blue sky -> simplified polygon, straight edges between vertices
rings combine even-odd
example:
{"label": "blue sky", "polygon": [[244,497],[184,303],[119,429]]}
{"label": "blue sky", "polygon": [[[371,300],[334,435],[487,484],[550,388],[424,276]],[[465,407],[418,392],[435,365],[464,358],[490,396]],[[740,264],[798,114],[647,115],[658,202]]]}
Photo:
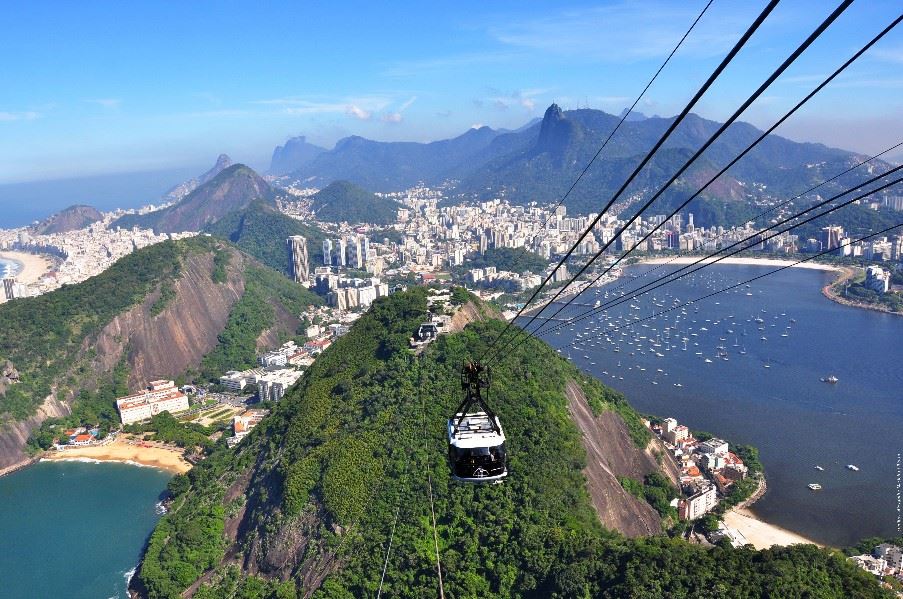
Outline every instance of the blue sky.
{"label": "blue sky", "polygon": [[[350,2],[31,2],[5,6],[0,56],[0,183],[211,164],[219,152],[264,169],[274,146],[292,135],[305,134],[313,142],[329,147],[339,138],[354,134],[376,139],[426,141],[456,135],[476,124],[514,128],[541,114],[553,100],[566,109],[587,106],[616,113],[629,104],[701,8],[703,2],[458,2],[454,3]],[[778,132],[795,139],[817,141],[864,152],[880,150],[903,139],[903,30],[901,26]],[[729,114],[832,9],[833,1],[785,0],[695,112],[716,120]],[[859,0],[743,119],[765,127],[898,14],[899,0]],[[670,115],[679,110],[763,5],[765,1],[717,0],[639,108],[646,114]]]}

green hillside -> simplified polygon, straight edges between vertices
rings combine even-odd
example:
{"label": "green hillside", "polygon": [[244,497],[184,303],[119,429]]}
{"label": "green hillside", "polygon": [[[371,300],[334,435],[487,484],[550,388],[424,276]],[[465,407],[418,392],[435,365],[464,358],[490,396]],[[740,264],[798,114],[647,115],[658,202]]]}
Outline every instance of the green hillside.
{"label": "green hillside", "polygon": [[231,213],[208,227],[206,231],[214,235],[228,240],[247,253],[273,269],[288,274],[289,265],[286,247],[286,239],[291,236],[302,235],[307,239],[308,251],[311,267],[322,265],[322,242],[327,236],[321,229],[313,225],[303,223],[282,213],[267,203],[258,201],[251,204],[247,209]]}
{"label": "green hillside", "polygon": [[403,206],[391,199],[380,198],[356,185],[347,181],[335,181],[320,191],[312,197],[312,208],[318,220],[328,222],[367,223],[381,225],[386,225],[396,222],[397,210]]}
{"label": "green hillside", "polygon": [[[446,461],[445,419],[459,401],[458,373],[462,360],[478,354],[505,324],[496,320],[473,323],[465,332],[442,337],[417,358],[406,349],[406,341],[427,308],[423,289],[383,298],[317,361],[267,419],[234,451],[221,447],[187,475],[172,479],[172,507],[151,536],[135,586],[153,599],[175,597],[205,575],[195,597],[278,598],[309,596],[328,599],[375,596],[396,514],[397,519],[382,592],[393,597],[437,596],[436,544],[441,558],[445,593],[449,597],[884,597],[874,580],[835,552],[806,546],[760,552],[719,547],[711,550],[665,537],[631,540],[602,528],[590,503],[582,471],[586,459],[579,432],[570,419],[563,387],[570,378],[580,383],[595,410],[616,409],[636,433],[635,442],[644,446],[649,432],[638,428],[639,418],[620,395],[585,377],[538,340],[524,344],[495,369],[490,401],[502,417],[509,441],[510,475],[502,485],[481,486],[453,484]],[[434,539],[429,495],[432,491],[437,525]]]}
{"label": "green hillside", "polygon": [[213,251],[215,246],[209,239],[192,239],[158,244],[124,257],[104,272],[77,285],[65,286],[53,292],[25,300],[17,300],[0,305],[0,359],[1,363],[9,359],[19,372],[22,382],[9,386],[0,397],[0,415],[7,414],[16,419],[22,419],[32,414],[51,391],[52,386],[60,387],[77,386],[78,357],[84,357],[83,341],[95,334],[117,315],[140,303],[164,282],[178,277],[183,259],[188,252]]}

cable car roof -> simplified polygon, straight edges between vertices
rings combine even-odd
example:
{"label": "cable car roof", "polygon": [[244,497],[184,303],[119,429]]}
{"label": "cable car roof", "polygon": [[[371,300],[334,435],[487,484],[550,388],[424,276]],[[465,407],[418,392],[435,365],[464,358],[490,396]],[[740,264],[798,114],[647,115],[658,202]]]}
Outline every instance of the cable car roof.
{"label": "cable car roof", "polygon": [[[461,448],[490,447],[499,445],[505,442],[504,432],[500,434],[494,430],[489,416],[484,412],[467,413],[455,431],[455,422],[461,417],[461,413],[455,414],[448,424],[450,445]],[[501,428],[496,419],[497,425]]]}

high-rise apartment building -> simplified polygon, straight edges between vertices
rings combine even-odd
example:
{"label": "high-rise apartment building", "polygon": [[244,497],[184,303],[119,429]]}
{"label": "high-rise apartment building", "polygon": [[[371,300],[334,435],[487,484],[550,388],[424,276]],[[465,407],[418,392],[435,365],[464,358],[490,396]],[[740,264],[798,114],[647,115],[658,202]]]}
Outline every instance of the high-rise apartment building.
{"label": "high-rise apartment building", "polygon": [[290,236],[286,241],[287,250],[292,277],[297,282],[305,284],[309,282],[309,262],[307,245],[307,241],[304,236]]}

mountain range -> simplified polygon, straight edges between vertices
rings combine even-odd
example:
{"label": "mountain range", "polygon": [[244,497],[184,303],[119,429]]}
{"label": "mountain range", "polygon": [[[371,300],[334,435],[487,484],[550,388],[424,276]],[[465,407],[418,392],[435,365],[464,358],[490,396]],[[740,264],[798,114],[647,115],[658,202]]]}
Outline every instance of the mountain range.
{"label": "mountain range", "polygon": [[321,154],[327,151],[327,149],[308,143],[305,136],[299,136],[288,139],[284,145],[277,146],[274,151],[271,159],[270,174],[275,175],[286,175],[304,166]]}
{"label": "mountain range", "polygon": [[[619,117],[594,109],[563,110],[553,103],[546,111],[543,118],[515,131],[494,130],[488,127],[474,128],[455,138],[428,143],[375,141],[356,136],[344,138],[291,173],[286,180],[303,181],[306,185],[323,186],[335,180],[347,180],[376,192],[397,191],[421,183],[432,185],[448,184],[452,193],[471,198],[505,197],[516,203],[558,201],[619,122]],[[781,198],[799,193],[808,187],[842,171],[864,158],[859,154],[812,143],[801,143],[771,134],[702,195],[704,202],[739,202],[758,199],[769,194]],[[607,201],[674,119],[633,115],[624,122],[569,197],[566,206],[578,214],[597,210]],[[621,197],[625,199],[657,190],[721,124],[691,113],[669,138],[662,149]],[[737,122],[729,128],[665,195],[664,200],[684,199],[762,133],[749,123]],[[822,194],[861,181],[864,175],[856,171],[824,187]],[[887,170],[889,164],[875,160],[874,168]]]}

